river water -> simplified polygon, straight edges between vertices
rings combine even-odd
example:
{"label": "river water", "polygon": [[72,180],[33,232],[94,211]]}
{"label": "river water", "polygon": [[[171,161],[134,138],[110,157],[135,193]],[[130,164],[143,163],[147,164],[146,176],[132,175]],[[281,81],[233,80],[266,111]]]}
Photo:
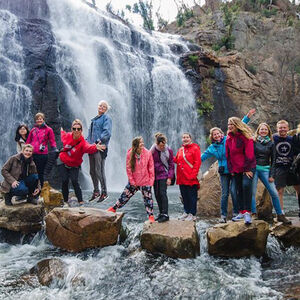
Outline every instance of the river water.
{"label": "river water", "polygon": [[[30,244],[11,245],[6,243],[0,243],[0,299],[128,299],[282,299],[286,290],[296,284],[300,285],[300,276],[299,272],[300,262],[299,249],[291,248],[284,251],[273,237],[268,237],[267,251],[269,258],[259,259],[254,257],[243,259],[229,259],[215,258],[208,255],[207,250],[205,232],[208,227],[212,226],[215,220],[200,219],[197,223],[197,229],[200,237],[201,253],[196,259],[171,259],[159,254],[155,256],[140,249],[139,235],[142,229],[146,216],[141,194],[137,193],[122,210],[125,214],[123,221],[130,233],[125,241],[114,246],[86,251],[79,254],[70,254],[53,247],[42,233],[37,234]],[[68,276],[64,282],[55,283],[48,287],[41,286],[36,282],[26,283],[19,278],[43,258],[58,257],[68,264]],[[171,187],[169,194],[169,208],[170,216],[175,218],[182,212],[182,206],[179,200],[177,187]],[[119,194],[114,192],[104,203],[92,205],[101,208],[106,209],[115,202]],[[295,215],[296,203],[294,197],[288,197],[286,201],[287,213]],[[86,280],[86,286],[74,286],[71,282],[72,278],[78,274]],[[85,192],[86,199],[90,193]],[[155,210],[157,213],[157,206],[155,202]]]}

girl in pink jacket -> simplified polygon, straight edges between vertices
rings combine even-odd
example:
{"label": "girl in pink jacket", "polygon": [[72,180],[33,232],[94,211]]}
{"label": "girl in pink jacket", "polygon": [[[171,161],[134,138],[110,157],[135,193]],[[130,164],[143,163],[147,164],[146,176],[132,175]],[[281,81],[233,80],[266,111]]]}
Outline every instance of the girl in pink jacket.
{"label": "girl in pink jacket", "polygon": [[36,165],[39,178],[40,182],[43,187],[44,179],[44,173],[45,169],[48,159],[48,142],[53,151],[56,149],[56,143],[54,134],[53,129],[46,125],[45,120],[45,115],[40,112],[34,116],[35,123],[34,128],[30,132],[26,141],[27,144],[31,144],[34,148],[33,153],[33,159]]}
{"label": "girl in pink jacket", "polygon": [[110,207],[107,211],[115,212],[119,208],[123,207],[135,193],[139,190],[141,191],[144,199],[145,208],[149,218],[149,222],[154,222],[153,209],[153,203],[151,187],[153,186],[154,182],[154,165],[152,155],[152,153],[144,147],[144,142],[142,137],[135,137],[132,142],[132,148],[128,150],[127,154],[126,163],[126,169],[128,178],[128,182],[129,181],[120,197],[114,206]]}

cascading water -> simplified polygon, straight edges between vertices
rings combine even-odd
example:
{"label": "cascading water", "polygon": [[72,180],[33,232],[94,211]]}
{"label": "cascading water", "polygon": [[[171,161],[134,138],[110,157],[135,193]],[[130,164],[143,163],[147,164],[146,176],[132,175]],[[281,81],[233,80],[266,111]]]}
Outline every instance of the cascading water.
{"label": "cascading water", "polygon": [[19,35],[18,18],[9,12],[4,10],[0,10],[0,104],[1,108],[0,129],[1,138],[0,143],[1,154],[0,155],[0,165],[2,166],[8,157],[16,153],[16,144],[14,140],[15,131],[17,127],[21,122],[28,123],[31,119],[31,92],[29,88],[24,85],[24,73],[23,50],[19,40]]}
{"label": "cascading water", "polygon": [[169,43],[179,43],[187,50],[186,46],[178,38],[156,33],[150,34],[128,26],[117,20],[113,19],[100,10],[94,10],[81,1],[61,0],[52,0],[48,2],[50,13],[50,18],[56,40],[57,52],[57,71],[65,83],[69,105],[74,115],[84,120],[85,128],[90,123],[90,119],[97,114],[97,104],[101,99],[105,99],[113,106],[110,112],[113,122],[113,130],[107,163],[108,183],[117,189],[121,189],[124,184],[125,172],[124,163],[126,151],[130,146],[131,140],[135,135],[143,135],[146,146],[150,147],[155,132],[162,131],[168,136],[170,144],[177,148],[180,141],[180,133],[184,131],[190,131],[200,137],[200,130],[195,109],[195,102],[191,87],[178,66],[178,56],[170,51]]}
{"label": "cascading water", "polygon": [[[201,220],[196,223],[200,238],[201,254],[195,259],[172,259],[159,255],[155,256],[140,250],[139,234],[145,219],[145,209],[138,194],[121,210],[125,212],[123,220],[130,232],[125,242],[101,249],[92,249],[75,255],[60,250],[51,245],[43,233],[38,233],[30,243],[13,245],[4,242],[0,233],[0,299],[179,299],[282,299],[284,291],[294,284],[300,285],[299,269],[300,265],[299,248],[283,250],[273,236],[268,238],[267,251],[270,260],[266,261],[253,257],[242,259],[225,259],[212,257],[207,254],[205,230],[214,223],[209,220]],[[194,106],[194,101],[190,86],[179,69],[177,63],[178,57],[170,49],[169,45],[176,43],[186,50],[186,45],[175,37],[157,33],[149,34],[127,26],[101,12],[90,8],[78,0],[49,0],[51,23],[56,39],[57,70],[65,85],[66,97],[73,115],[82,118],[87,126],[97,111],[98,100],[105,98],[111,103],[114,126],[107,168],[111,176],[124,171],[124,156],[133,135],[142,134],[149,147],[154,131],[159,130],[165,132],[175,151],[179,143],[179,133],[186,130],[200,136]],[[24,83],[23,49],[18,40],[18,18],[7,11],[0,10],[0,97],[2,113],[0,122],[2,159],[15,151],[13,139],[15,122],[30,120],[31,93]],[[41,286],[36,279],[31,281],[28,272],[39,260],[58,256],[68,265],[66,278],[60,282],[53,282],[49,287]],[[176,218],[182,211],[176,188],[169,191],[169,211],[171,218]],[[111,197],[104,202],[93,206],[104,209],[112,205],[119,194],[110,193]],[[296,208],[295,198],[285,199],[285,213],[293,213]],[[31,0],[26,0],[26,6],[29,13]],[[118,178],[126,178],[124,173]],[[114,175],[114,183],[119,180]],[[73,282],[74,276],[80,280]]]}

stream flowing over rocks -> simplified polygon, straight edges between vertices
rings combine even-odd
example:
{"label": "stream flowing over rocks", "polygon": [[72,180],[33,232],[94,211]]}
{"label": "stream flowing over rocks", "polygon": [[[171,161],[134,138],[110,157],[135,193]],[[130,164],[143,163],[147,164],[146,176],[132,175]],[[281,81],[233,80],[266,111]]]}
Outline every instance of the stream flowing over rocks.
{"label": "stream flowing over rocks", "polygon": [[[116,215],[106,211],[117,200],[126,182],[124,159],[132,137],[142,135],[149,149],[153,141],[153,134],[159,130],[167,135],[170,146],[176,151],[180,144],[180,133],[187,131],[195,136],[198,143],[204,140],[204,129],[218,119],[223,126],[229,113],[243,113],[254,104],[260,109],[259,117],[270,118],[279,114],[275,108],[263,102],[267,99],[273,105],[277,94],[268,87],[278,84],[277,68],[272,68],[275,57],[268,61],[259,51],[257,63],[261,65],[257,77],[247,70],[245,60],[236,51],[220,58],[184,40],[180,36],[155,32],[150,33],[124,23],[105,12],[93,8],[83,1],[67,0],[0,0],[0,100],[2,112],[0,120],[1,146],[0,164],[15,152],[14,131],[20,121],[32,126],[33,116],[37,111],[45,112],[48,124],[53,128],[59,143],[60,126],[67,130],[75,117],[83,120],[85,136],[91,118],[96,115],[99,99],[107,99],[112,107],[109,113],[113,120],[113,131],[106,164],[110,198],[101,203],[87,203],[91,193],[88,182],[83,193],[86,207],[70,208],[62,207],[62,195],[46,184],[43,191],[44,205],[19,204],[9,208],[0,202],[0,299],[231,299],[283,299],[287,294],[299,298],[300,275],[300,253],[298,237],[298,218],[289,227],[275,222],[270,235],[268,223],[259,219],[247,228],[242,222],[216,225],[219,214],[219,183],[215,165],[203,180],[198,203],[198,219],[196,223],[177,220],[183,211],[177,186],[168,188],[170,222],[149,224],[141,196],[138,192]],[[261,23],[244,15],[235,29],[238,47],[242,49],[247,43],[242,33],[265,27],[272,37],[272,22]],[[195,99],[203,95],[203,88],[211,91],[219,105],[212,113],[209,120],[198,119]],[[263,190],[257,200],[259,217],[272,222],[272,209]],[[286,195],[285,210],[287,216],[295,216],[297,207],[295,197]],[[196,36],[205,44],[205,39],[217,39],[221,36],[216,29]],[[48,179],[53,187],[59,184],[59,175],[55,169]],[[213,26],[224,27],[221,14],[215,13]],[[189,59],[191,54],[197,58],[197,68],[192,68]],[[213,238],[210,233],[217,230],[222,233]],[[83,177],[88,173],[85,163],[82,169]],[[159,210],[154,202],[155,217]],[[298,113],[298,105],[296,101],[294,113]]]}

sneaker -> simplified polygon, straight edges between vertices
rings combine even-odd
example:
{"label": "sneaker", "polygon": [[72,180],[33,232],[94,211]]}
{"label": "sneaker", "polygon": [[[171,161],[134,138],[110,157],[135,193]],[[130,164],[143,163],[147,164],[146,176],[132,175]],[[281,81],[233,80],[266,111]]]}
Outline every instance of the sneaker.
{"label": "sneaker", "polygon": [[101,202],[109,198],[109,197],[106,193],[102,193],[100,197],[97,201],[97,202]]}
{"label": "sneaker", "polygon": [[151,215],[149,217],[149,222],[151,223],[155,222],[154,217],[155,216]]}
{"label": "sneaker", "polygon": [[90,202],[98,198],[99,196],[100,198],[100,193],[98,192],[93,192],[92,196],[89,200]]}
{"label": "sneaker", "polygon": [[218,222],[221,223],[227,223],[226,216],[222,215],[221,216],[221,217]]}
{"label": "sneaker", "polygon": [[244,215],[244,221],[246,225],[248,225],[252,223],[251,214],[248,212],[247,211]]}
{"label": "sneaker", "polygon": [[232,218],[233,223],[234,222],[242,220],[244,217],[245,216],[241,213],[238,214],[238,215]]}
{"label": "sneaker", "polygon": [[187,221],[194,221],[195,220],[194,217],[196,217],[191,214],[187,214],[189,215],[184,219]]}
{"label": "sneaker", "polygon": [[10,193],[5,193],[4,196],[5,201],[5,205],[9,206],[13,206],[12,202],[11,201],[12,197]]}
{"label": "sneaker", "polygon": [[116,213],[116,209],[112,208],[114,207],[110,207],[106,210],[110,212]]}
{"label": "sneaker", "polygon": [[157,221],[160,223],[164,223],[163,222],[169,221],[169,216],[164,214],[162,215],[161,216]]}
{"label": "sneaker", "polygon": [[178,219],[179,220],[185,220],[188,216],[188,214],[184,212]]}
{"label": "sneaker", "polygon": [[82,201],[83,202],[78,202],[79,207],[83,207],[84,206],[84,202]]}
{"label": "sneaker", "polygon": [[160,213],[155,219],[155,221],[158,221],[162,215]]}
{"label": "sneaker", "polygon": [[27,201],[27,203],[30,203],[34,205],[37,205],[38,203],[39,196],[28,196]]}
{"label": "sneaker", "polygon": [[291,225],[292,223],[291,221],[286,218],[284,214],[280,214],[282,215],[277,215],[277,220],[278,222],[282,222],[284,225]]}

